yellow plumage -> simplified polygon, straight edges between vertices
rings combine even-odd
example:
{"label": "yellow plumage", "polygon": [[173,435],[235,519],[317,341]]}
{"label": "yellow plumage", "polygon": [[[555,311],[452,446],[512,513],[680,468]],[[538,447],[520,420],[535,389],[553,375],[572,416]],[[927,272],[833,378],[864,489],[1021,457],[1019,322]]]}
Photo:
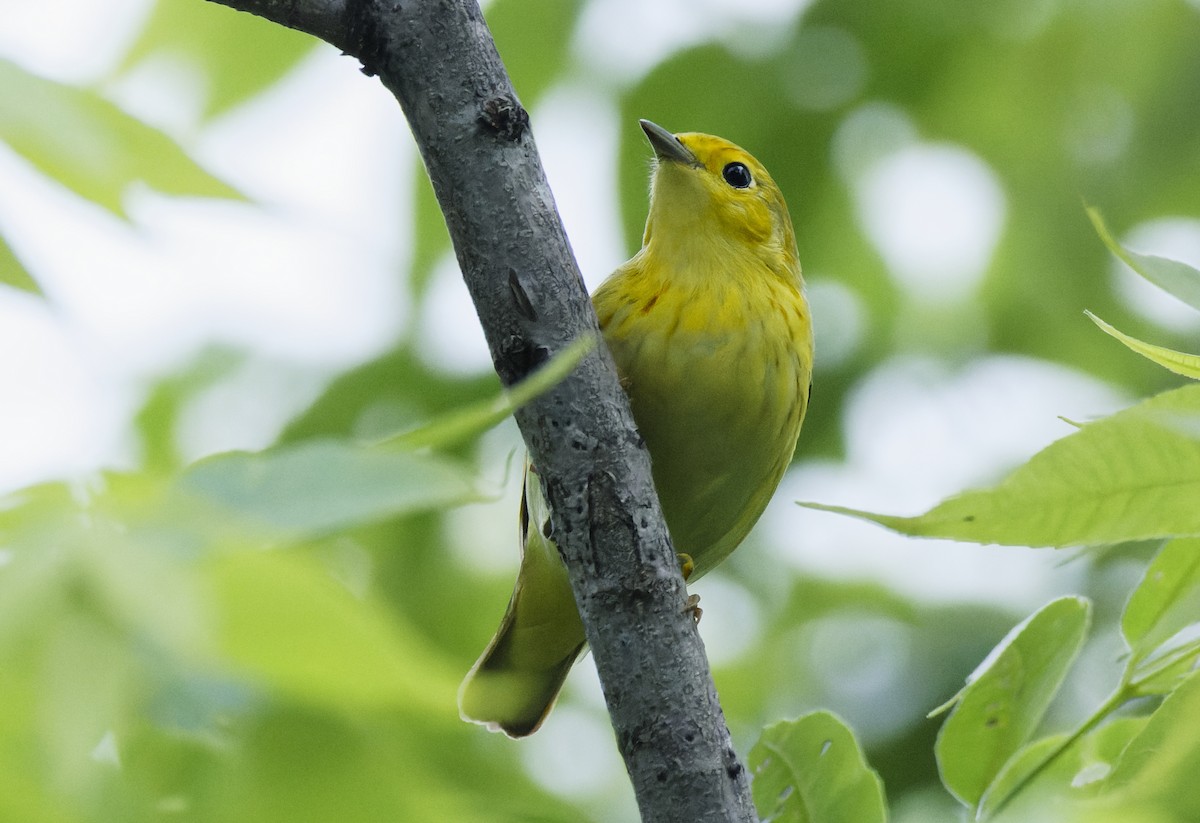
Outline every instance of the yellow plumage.
{"label": "yellow plumage", "polygon": [[[641,121],[657,157],[651,190],[651,206],[641,250],[607,279],[592,300],[651,457],[653,476],[675,550],[693,560],[692,580],[710,570],[736,548],[760,516],[791,459],[807,405],[812,367],[812,331],[791,221],[781,193],[764,168],[748,153],[721,138],[695,133],[673,135],[652,123]],[[548,713],[569,670],[585,641],[565,570],[545,526],[549,519],[536,472],[527,472],[521,518],[523,553],[520,574],[500,629],[463,683],[458,700],[463,717],[517,737],[533,733]]]}

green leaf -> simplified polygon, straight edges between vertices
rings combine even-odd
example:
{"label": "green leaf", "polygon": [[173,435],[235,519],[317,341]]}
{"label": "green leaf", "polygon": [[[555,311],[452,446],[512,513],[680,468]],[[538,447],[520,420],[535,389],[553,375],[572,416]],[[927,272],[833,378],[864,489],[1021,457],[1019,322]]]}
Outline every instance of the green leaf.
{"label": "green leaf", "polygon": [[1200,356],[1165,348],[1139,340],[1121,332],[1089,311],[1085,311],[1086,315],[1105,332],[1118,340],[1135,352],[1173,372],[1192,379],[1200,379]]}
{"label": "green leaf", "polygon": [[158,540],[146,540],[142,534],[131,531],[129,524],[111,520],[97,510],[74,513],[91,521],[85,535],[77,547],[78,561],[62,584],[68,587],[85,582],[96,607],[101,608],[105,620],[117,624],[130,636],[153,642],[159,649],[168,649],[187,659],[206,650],[206,604],[203,592],[199,590],[192,568],[180,555],[166,550],[169,538],[161,534],[153,535]]}
{"label": "green leaf", "polygon": [[397,708],[453,714],[457,682],[439,658],[414,636],[404,633],[405,624],[373,601],[357,598],[316,564],[290,551],[240,551],[221,555],[203,570],[214,595],[218,642],[226,661],[269,687],[296,698],[336,708]]}
{"label": "green leaf", "polygon": [[1098,209],[1086,206],[1087,214],[1100,237],[1111,252],[1142,277],[1200,311],[1200,271],[1180,261],[1132,252],[1124,248],[1113,238]]}
{"label": "green leaf", "polygon": [[0,659],[7,659],[35,626],[47,623],[56,609],[61,609],[59,594],[64,577],[68,576],[77,554],[76,548],[88,539],[75,495],[77,488],[63,483],[50,483],[23,489],[0,499],[0,555],[4,559],[0,568]]}
{"label": "green leaf", "polygon": [[1106,802],[1152,802],[1164,809],[1170,809],[1182,820],[1200,820],[1200,785],[1195,778],[1200,772],[1200,737],[1196,733],[1196,725],[1200,716],[1200,672],[1195,672],[1161,703],[1140,733],[1131,740],[1111,773],[1102,786]]}
{"label": "green leaf", "polygon": [[49,177],[73,191],[121,216],[123,195],[130,184],[140,181],[166,194],[237,198],[242,195],[198,166],[172,138],[130,116],[94,92],[58,83],[32,74],[10,62],[0,59],[0,139]]}
{"label": "green leaf", "polygon": [[61,794],[48,791],[34,779],[29,768],[17,768],[20,764],[15,761],[5,765],[10,767],[0,769],[0,819],[30,823],[77,823],[81,819],[66,811],[68,804]]}
{"label": "green leaf", "polygon": [[39,296],[44,296],[41,288],[28,272],[1,234],[0,236],[0,282],[11,287]]}
{"label": "green leaf", "polygon": [[473,475],[461,466],[433,455],[376,449],[334,441],[313,441],[258,453],[230,452],[204,459],[184,471],[177,488],[187,496],[203,499],[250,525],[257,525],[290,537],[321,534],[401,515],[481,499],[473,487]]}
{"label": "green leaf", "polygon": [[935,753],[944,785],[967,806],[975,807],[1007,762],[1032,736],[1082,645],[1089,624],[1090,604],[1085,598],[1064,597],[1051,602],[1014,628],[993,650],[954,699],[954,709],[938,734]]}
{"label": "green leaf", "polygon": [[502,391],[497,397],[448,414],[428,425],[387,438],[379,443],[381,447],[413,450],[432,447],[443,447],[463,440],[493,427],[509,417],[514,411],[555,386],[569,375],[579,363],[596,345],[596,337],[586,336],[574,341],[536,371],[511,389]]}
{"label": "green leaf", "polygon": [[1050,795],[1064,796],[1072,787],[1088,787],[1107,776],[1128,742],[1145,727],[1148,717],[1121,717],[1108,723],[1062,750],[1073,735],[1065,733],[1034,740],[1012,757],[986,791],[980,803],[977,819],[986,820],[998,816],[1002,807],[1006,813],[1003,819],[1018,821],[1030,819],[1030,813]]}
{"label": "green leaf", "polygon": [[1080,429],[1048,446],[993,489],[971,491],[949,498],[921,516],[901,517],[815,503],[800,503],[807,507],[866,519],[905,534],[1003,545],[1065,546],[1107,543],[1200,534],[1200,440],[1194,430],[1200,417],[1200,386],[1189,385],[1157,396]]}
{"label": "green leaf", "polygon": [[850,729],[835,715],[822,711],[767,727],[749,755],[749,766],[754,775],[752,790],[759,816],[774,823],[869,823],[886,821],[886,804],[881,780],[866,762],[860,747]]}
{"label": "green leaf", "polygon": [[146,58],[162,54],[175,58],[182,56],[199,65],[206,82],[205,117],[217,115],[244,101],[278,81],[319,44],[313,37],[249,14],[240,14],[214,4],[159,0],[136,41],[125,55],[120,69],[127,70]]}
{"label": "green leaf", "polygon": [[1149,660],[1143,662],[1130,683],[1129,690],[1132,697],[1146,697],[1167,695],[1174,691],[1193,672],[1200,657],[1200,645],[1194,641],[1179,645],[1167,644],[1170,650],[1166,652],[1161,651]]}
{"label": "green leaf", "polygon": [[[1034,786],[1034,778],[1043,781],[1049,777],[1044,768],[1048,757],[1052,757],[1068,738],[1069,734],[1059,734],[1035,740],[1023,747],[1007,761],[988,786],[980,799],[978,813],[975,817],[979,820],[989,820],[1016,798],[1018,792],[1021,799],[1025,798]],[[1061,763],[1065,758],[1059,756],[1056,762]]]}
{"label": "green leaf", "polygon": [[1149,565],[1141,581],[1130,597],[1121,619],[1121,630],[1136,659],[1144,658],[1161,644],[1186,626],[1200,620],[1200,538],[1170,540],[1166,543]]}

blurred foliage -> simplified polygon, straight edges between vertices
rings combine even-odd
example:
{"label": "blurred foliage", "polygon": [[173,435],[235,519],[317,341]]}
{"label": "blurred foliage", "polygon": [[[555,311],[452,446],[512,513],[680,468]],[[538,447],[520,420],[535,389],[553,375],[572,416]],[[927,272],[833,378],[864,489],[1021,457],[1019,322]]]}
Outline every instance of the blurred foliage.
{"label": "blurred foliage", "polygon": [[[598,770],[595,752],[543,748],[557,721],[521,745],[461,724],[453,707],[456,684],[493,629],[512,581],[472,564],[447,510],[484,496],[477,440],[461,437],[503,414],[494,376],[452,376],[408,340],[340,376],[261,453],[218,455],[184,466],[177,440],[181,413],[240,363],[241,352],[211,351],[152,386],[133,426],[142,462],[126,471],[21,490],[0,508],[0,820],[39,821],[519,821],[618,820],[630,810],[619,772],[582,789],[553,785],[529,765],[538,757]],[[1200,9],[1182,0],[1004,0],[999,3],[816,1],[786,23],[733,22],[634,75],[607,76],[580,57],[581,23],[633,26],[585,2],[494,0],[485,11],[522,100],[531,108],[559,83],[587,84],[613,98],[621,119],[617,171],[626,247],[636,249],[645,215],[646,150],[635,119],[724,135],[754,151],[787,193],[810,285],[843,288],[862,317],[819,313],[817,390],[798,458],[841,454],[845,398],[888,357],[915,352],[959,367],[987,353],[1014,353],[1063,364],[1141,396],[1176,386],[1179,378],[1114,345],[1080,314],[1090,308],[1138,352],[1160,361],[1198,348],[1182,330],[1157,326],[1113,289],[1112,264],[1080,201],[1101,206],[1118,238],[1145,220],[1199,216]],[[716,672],[726,714],[743,753],[771,725],[750,760],[772,770],[757,788],[762,811],[796,821],[803,796],[834,819],[874,819],[884,795],[898,821],[960,820],[952,793],[982,819],[1194,821],[1200,813],[1196,619],[1200,614],[1192,492],[1197,437],[1195,388],[1189,385],[1087,426],[1046,450],[1000,486],[946,502],[956,517],[882,518],[888,525],[963,539],[1110,544],[1079,559],[1091,569],[1078,596],[1056,600],[1029,617],[973,602],[929,605],[878,585],[764,570],[761,548],[749,547],[719,575],[745,593],[760,625]],[[197,0],[158,0],[110,75],[94,85],[64,85],[0,57],[0,139],[30,166],[81,198],[120,216],[132,185],[184,196],[241,197],[192,158],[193,134],[169,134],[126,113],[105,96],[106,83],[167,59],[193,64],[205,80],[196,133],[283,79],[318,44],[291,31]],[[978,287],[931,300],[905,284],[871,235],[856,190],[884,158],[907,146],[957,147],[983,162],[1003,193],[1003,228]],[[1117,637],[1124,658],[1087,677],[1119,684],[1068,732],[1055,712],[1081,643]],[[428,181],[419,175],[412,194],[414,243],[402,278],[418,302],[450,244]],[[0,223],[0,287],[53,303],[19,244]],[[1122,248],[1103,232],[1119,256],[1186,300],[1199,283],[1176,264]],[[858,329],[841,357],[820,359],[823,337],[844,327]],[[603,725],[601,711],[569,690],[563,710]],[[383,439],[433,421],[425,448]],[[1142,574],[1136,585],[1113,585],[1105,570],[1133,566]],[[887,677],[886,699],[863,699],[865,685]],[[949,718],[929,720],[925,714],[957,692]]]}
{"label": "blurred foliage", "polygon": [[37,295],[41,295],[41,290],[12,250],[2,237],[0,237],[0,283],[24,291]]}
{"label": "blurred foliage", "polygon": [[205,80],[202,114],[210,119],[244,102],[282,78],[305,56],[318,46],[313,38],[247,14],[221,14],[202,3],[178,2],[156,2],[135,43],[129,47],[117,68],[118,73],[157,59],[195,62]]}
{"label": "blurred foliage", "polygon": [[235,197],[237,192],[201,169],[175,140],[127,114],[92,90],[72,87],[39,77],[6,60],[0,60],[0,139],[43,173],[84,197],[118,214],[123,214],[122,199],[129,185],[140,181],[166,194]]}
{"label": "blurred foliage", "polygon": [[[508,764],[494,765],[476,733],[456,718],[457,661],[421,624],[445,617],[440,611],[411,618],[393,608],[372,581],[376,564],[368,547],[372,527],[400,533],[426,513],[479,499],[472,468],[395,441],[374,446],[312,438],[257,453],[220,453],[180,470],[101,475],[86,485],[41,485],[12,495],[0,515],[0,654],[6,662],[0,718],[0,770],[12,784],[0,797],[0,820],[150,820],[165,814],[193,820],[490,820],[573,819],[570,808],[537,792]],[[438,425],[408,440],[425,443],[472,434],[512,411],[513,399],[503,396],[469,418],[475,427]],[[448,586],[438,591],[439,609],[470,611],[471,588]],[[549,365],[532,389],[544,390],[579,359],[575,356]],[[527,399],[531,388],[518,386],[513,397]],[[404,587],[426,585],[415,574]],[[466,771],[472,787],[457,785]]]}

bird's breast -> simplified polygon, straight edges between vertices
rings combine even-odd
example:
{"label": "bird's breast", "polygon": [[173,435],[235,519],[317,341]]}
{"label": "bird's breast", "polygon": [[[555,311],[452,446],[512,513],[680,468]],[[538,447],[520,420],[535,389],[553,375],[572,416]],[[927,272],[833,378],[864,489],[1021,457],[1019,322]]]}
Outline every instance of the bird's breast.
{"label": "bird's breast", "polygon": [[811,363],[811,333],[803,297],[797,285],[771,281],[749,289],[735,282],[703,288],[639,287],[629,294],[597,294],[597,306],[605,334],[632,405],[635,420],[650,452],[655,482],[676,550],[692,555],[700,575],[725,557],[745,536],[766,505],[792,455],[806,405]]}

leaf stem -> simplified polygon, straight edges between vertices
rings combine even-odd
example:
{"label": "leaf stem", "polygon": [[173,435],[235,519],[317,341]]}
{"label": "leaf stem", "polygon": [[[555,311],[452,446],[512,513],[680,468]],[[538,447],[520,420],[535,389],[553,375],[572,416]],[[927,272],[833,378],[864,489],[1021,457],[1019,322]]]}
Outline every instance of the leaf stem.
{"label": "leaf stem", "polygon": [[1133,695],[1140,695],[1140,686],[1156,677],[1168,669],[1189,657],[1200,655],[1200,637],[1173,649],[1152,660],[1142,672],[1135,672],[1136,665],[1131,665],[1127,671],[1123,682],[1131,691]]}
{"label": "leaf stem", "polygon": [[1020,791],[1030,784],[1049,766],[1079,740],[1094,729],[1113,712],[1134,696],[1127,671],[1116,690],[1087,718],[1069,735],[1043,757],[1041,761],[1024,775],[987,813],[983,812],[982,804],[976,808],[975,820],[984,821],[995,818]]}
{"label": "leaf stem", "polygon": [[1131,658],[1117,687],[1109,697],[1067,737],[1047,753],[1038,764],[1028,771],[995,805],[985,812],[982,805],[976,807],[975,818],[978,822],[995,818],[1021,790],[1030,784],[1059,757],[1080,739],[1093,730],[1111,714],[1131,699],[1141,696],[1140,687],[1166,670],[1191,656],[1200,655],[1200,637],[1162,655],[1139,673],[1138,666],[1140,659]]}

